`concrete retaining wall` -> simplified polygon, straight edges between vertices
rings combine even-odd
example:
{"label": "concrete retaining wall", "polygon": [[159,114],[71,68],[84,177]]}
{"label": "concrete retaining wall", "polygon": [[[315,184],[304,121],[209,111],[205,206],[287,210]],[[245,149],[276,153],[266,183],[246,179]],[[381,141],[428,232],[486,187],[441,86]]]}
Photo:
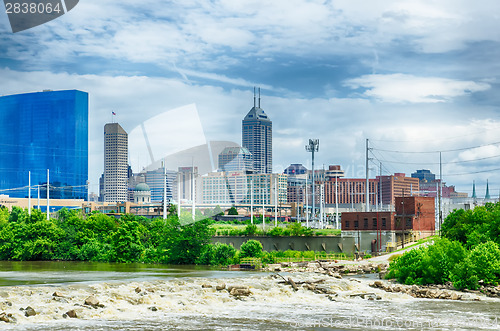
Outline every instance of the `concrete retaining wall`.
{"label": "concrete retaining wall", "polygon": [[245,242],[251,239],[261,242],[265,251],[283,251],[287,250],[308,251],[320,251],[330,253],[344,253],[347,255],[353,255],[355,251],[355,238],[346,236],[328,236],[292,237],[294,236],[284,237],[258,236],[217,236],[212,238],[212,243],[217,243],[217,242],[231,245],[237,249]]}

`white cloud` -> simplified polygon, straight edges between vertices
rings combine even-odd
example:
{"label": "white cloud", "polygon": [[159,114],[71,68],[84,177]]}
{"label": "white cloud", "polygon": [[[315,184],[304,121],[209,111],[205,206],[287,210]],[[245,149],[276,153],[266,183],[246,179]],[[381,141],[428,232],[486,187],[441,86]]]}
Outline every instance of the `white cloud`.
{"label": "white cloud", "polygon": [[102,1],[98,3],[82,2],[71,12],[59,19],[36,28],[26,33],[6,37],[12,42],[7,52],[11,58],[28,60],[35,56],[41,64],[46,60],[67,60],[82,55],[96,56],[111,59],[123,59],[134,62],[189,64],[193,68],[200,68],[206,63],[230,52],[234,52],[243,57],[250,55],[268,57],[284,54],[290,54],[304,56],[361,54],[368,56],[376,49],[382,50],[401,40],[407,40],[418,52],[444,52],[464,48],[467,43],[481,41],[499,41],[497,14],[500,10],[500,3],[496,1],[487,1],[481,6],[465,1],[442,1],[438,3],[425,1],[384,1],[370,2],[355,0],[330,2],[297,0],[289,1],[217,1],[210,3],[195,1],[178,3],[150,1],[141,1],[140,5],[129,1]]}
{"label": "white cloud", "polygon": [[427,103],[446,102],[451,100],[452,98],[489,89],[490,85],[486,83],[479,83],[471,81],[464,81],[435,77],[419,77],[411,75],[401,74],[389,74],[387,75],[377,74],[367,75],[346,81],[345,85],[354,89],[365,88],[366,90],[363,94],[368,97],[372,97],[384,102],[397,103],[403,102],[420,103]]}

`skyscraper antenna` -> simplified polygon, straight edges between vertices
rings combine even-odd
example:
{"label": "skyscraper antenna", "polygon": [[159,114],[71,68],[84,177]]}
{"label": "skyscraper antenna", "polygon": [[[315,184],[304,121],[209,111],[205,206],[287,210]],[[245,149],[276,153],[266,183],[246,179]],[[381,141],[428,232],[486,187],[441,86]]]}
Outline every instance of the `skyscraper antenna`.
{"label": "skyscraper antenna", "polygon": [[259,86],[258,92],[259,92],[258,106],[260,109],[261,105],[260,106],[261,102],[260,89],[260,88]]}
{"label": "skyscraper antenna", "polygon": [[256,89],[254,85],[254,96],[253,94],[254,98],[254,108],[256,105]]}

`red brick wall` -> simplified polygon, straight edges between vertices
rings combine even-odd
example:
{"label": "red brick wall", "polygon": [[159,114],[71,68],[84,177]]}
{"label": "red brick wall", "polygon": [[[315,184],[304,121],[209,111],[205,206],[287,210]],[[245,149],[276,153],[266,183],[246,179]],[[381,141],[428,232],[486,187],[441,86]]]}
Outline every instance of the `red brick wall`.
{"label": "red brick wall", "polygon": [[[343,212],[341,216],[342,224],[342,230],[347,231],[365,230],[374,231],[378,229],[386,231],[387,230],[392,230],[394,227],[394,213],[392,212],[349,212]],[[383,226],[383,220],[385,217],[385,226]],[[358,227],[356,227],[356,222],[358,222]],[[373,222],[376,221],[376,224]]]}
{"label": "red brick wall", "polygon": [[[404,197],[404,215],[407,217],[412,217],[412,229],[416,231],[435,231],[435,199],[432,197]],[[395,197],[395,203],[396,217],[401,218],[403,214],[403,197]]]}
{"label": "red brick wall", "polygon": [[[434,198],[430,197],[404,197],[404,207],[405,225],[402,221],[403,217],[403,212],[402,197],[396,197],[396,212],[344,212],[341,217],[342,221],[342,230],[347,231],[365,230],[374,231],[378,229],[385,230],[410,230],[428,232],[435,232],[435,211]],[[382,218],[386,218],[386,226],[382,225]],[[355,222],[359,222],[357,228]],[[377,220],[376,225],[374,224],[374,220]]]}

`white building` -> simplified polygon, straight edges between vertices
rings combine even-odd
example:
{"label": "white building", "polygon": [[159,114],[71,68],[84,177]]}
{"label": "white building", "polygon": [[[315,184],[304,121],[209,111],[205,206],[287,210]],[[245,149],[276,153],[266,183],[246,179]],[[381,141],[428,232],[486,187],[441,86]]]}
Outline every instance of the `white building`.
{"label": "white building", "polygon": [[234,171],[232,172],[213,172],[201,177],[203,195],[202,202],[205,204],[249,204],[252,197],[251,189],[253,188],[253,203],[256,205],[261,204],[274,205],[276,200],[276,192],[278,195],[278,204],[287,204],[287,176],[283,174],[246,174],[240,171]]}
{"label": "white building", "polygon": [[140,183],[135,187],[134,194],[134,203],[139,204],[147,204],[151,203],[151,191],[149,186],[145,183]]}
{"label": "white building", "polygon": [[128,201],[127,197],[128,181],[128,166],[127,162],[128,158],[128,136],[126,131],[117,123],[107,123],[104,128],[104,202],[121,202]]}

